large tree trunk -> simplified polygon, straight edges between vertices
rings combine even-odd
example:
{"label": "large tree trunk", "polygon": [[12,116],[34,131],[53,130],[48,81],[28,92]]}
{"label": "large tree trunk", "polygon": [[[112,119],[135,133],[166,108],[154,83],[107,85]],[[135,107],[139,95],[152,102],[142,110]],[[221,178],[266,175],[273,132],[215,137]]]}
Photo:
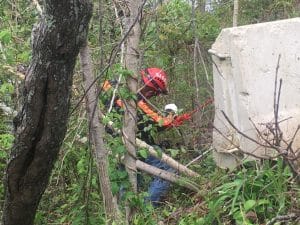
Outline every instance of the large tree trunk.
{"label": "large tree trunk", "polygon": [[25,79],[24,92],[24,104],[21,111],[15,121],[15,142],[12,148],[11,157],[6,169],[6,192],[3,216],[3,225],[29,225],[33,224],[35,213],[41,198],[47,186],[54,163],[56,159],[66,131],[73,72],[76,59],[80,48],[86,39],[88,26],[92,11],[92,6],[89,0],[45,0],[45,13],[33,32],[33,51],[31,63]]}

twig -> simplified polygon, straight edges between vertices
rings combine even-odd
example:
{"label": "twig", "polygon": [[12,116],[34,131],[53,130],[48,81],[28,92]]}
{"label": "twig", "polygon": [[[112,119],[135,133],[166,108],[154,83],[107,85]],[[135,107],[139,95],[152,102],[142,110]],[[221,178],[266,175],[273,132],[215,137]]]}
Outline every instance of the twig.
{"label": "twig", "polygon": [[[260,131],[255,124],[251,118],[249,118],[249,119],[251,123],[255,129],[259,136],[260,137],[261,137],[263,141],[265,141],[268,145],[272,146],[272,145],[268,139],[264,138],[264,137],[261,133]],[[277,151],[277,148],[276,149]]]}
{"label": "twig", "polygon": [[[122,74],[120,74],[115,88],[114,88],[112,97],[108,111],[109,112],[111,112],[112,109],[115,101],[116,95],[117,89],[118,91],[119,85],[120,83],[122,78]],[[120,64],[123,65],[124,59],[124,41],[120,46],[121,51],[120,58]],[[113,1],[116,17],[117,18],[121,21],[121,19],[118,14],[117,9],[117,7],[115,1]],[[120,27],[121,35],[123,35],[123,28],[121,23]]]}
{"label": "twig", "polygon": [[[292,145],[296,137],[296,136],[300,129],[299,125],[293,135],[292,139],[288,142],[283,139],[283,134],[280,128],[279,123],[283,121],[278,121],[279,111],[279,106],[281,91],[282,83],[282,79],[280,79],[279,84],[278,91],[277,86],[278,73],[279,69],[280,56],[279,54],[276,70],[274,89],[274,100],[273,104],[274,112],[274,123],[266,123],[266,127],[271,134],[275,137],[273,138],[272,142],[265,138],[259,129],[255,125],[253,121],[249,118],[253,125],[257,133],[260,137],[265,143],[261,143],[253,138],[252,138],[241,131],[232,123],[224,111],[221,111],[227,121],[239,134],[258,145],[266,148],[270,148],[276,150],[278,154],[274,157],[268,157],[268,159],[276,158],[280,156],[282,157],[285,164],[289,166],[294,178],[299,185],[300,183],[300,170],[296,160],[298,157],[292,148]],[[228,138],[215,128],[220,134],[228,140]],[[280,146],[282,141],[286,146]],[[261,156],[257,156],[253,156],[257,158],[262,158]],[[247,152],[241,151],[242,152],[251,155]],[[240,150],[239,145],[237,148]]]}
{"label": "twig", "polygon": [[234,144],[231,140],[222,133],[218,128],[214,127],[214,128],[223,138],[229,142],[231,142],[231,144],[233,144],[235,148],[236,148],[242,153],[246,155],[252,156],[252,157],[260,159],[269,159],[272,157],[258,156],[255,154],[251,152],[247,152],[241,149],[238,145]]}
{"label": "twig", "polygon": [[274,93],[274,101],[273,105],[274,109],[275,125],[275,137],[276,145],[279,146],[280,142],[279,144],[278,129],[278,117],[279,105],[279,101],[281,86],[282,80],[280,83],[279,93],[277,97],[277,85],[278,75],[280,64],[281,54],[279,54],[277,63],[275,76]]}
{"label": "twig", "polygon": [[202,154],[195,158],[191,161],[185,165],[187,167],[191,165],[193,163],[199,160],[204,156],[210,152],[211,152],[213,148],[211,148],[206,151],[202,153]]}
{"label": "twig", "polygon": [[271,146],[268,146],[258,142],[258,141],[252,138],[241,131],[233,124],[223,110],[221,110],[222,113],[228,123],[241,135],[257,144],[263,147],[269,148]]}

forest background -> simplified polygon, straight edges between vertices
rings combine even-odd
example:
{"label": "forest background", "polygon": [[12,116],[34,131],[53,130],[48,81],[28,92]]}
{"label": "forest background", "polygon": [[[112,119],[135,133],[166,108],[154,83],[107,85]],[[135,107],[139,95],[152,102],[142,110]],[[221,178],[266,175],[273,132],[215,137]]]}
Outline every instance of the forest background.
{"label": "forest background", "polygon": [[[172,146],[165,152],[184,164],[188,164],[195,158],[202,155],[196,162],[191,163],[189,167],[201,175],[194,183],[199,187],[199,194],[174,184],[161,207],[155,208],[143,202],[143,192],[131,199],[135,204],[137,212],[132,220],[132,224],[268,224],[283,215],[293,223],[300,210],[299,199],[299,187],[293,181],[291,172],[280,159],[275,163],[267,160],[261,163],[247,162],[234,171],[225,171],[216,167],[211,156],[211,140],[213,116],[213,106],[209,106],[195,114],[192,120],[180,128],[157,135],[157,143],[168,140]],[[161,108],[168,103],[176,103],[181,111],[190,111],[213,96],[212,63],[208,50],[222,29],[233,25],[233,0],[201,1],[170,0],[172,1],[147,1],[143,9],[142,32],[140,42],[141,54],[140,58],[141,67],[161,67],[169,74],[169,96],[156,98],[153,103]],[[94,158],[88,138],[88,125],[84,103],[77,104],[84,94],[79,63],[76,67],[72,91],[71,112],[67,132],[48,186],[39,205],[35,218],[35,224],[103,224],[107,222]],[[0,112],[0,178],[4,178],[6,165],[14,138],[12,131],[13,112],[5,112],[4,107],[17,111],[21,109],[22,84],[24,73],[31,59],[31,31],[40,13],[35,1],[9,0],[0,2],[0,102],[2,106]],[[120,41],[122,32],[115,2],[100,0],[94,0],[93,16],[90,23],[88,41],[91,52],[95,75],[99,74],[106,65],[110,64],[111,54]],[[299,16],[300,2],[296,0],[239,0],[238,25],[244,25],[290,18]],[[124,154],[125,148],[120,139],[107,137],[107,146],[111,149],[109,173],[112,184],[112,191],[115,195],[121,186],[127,186],[127,173],[115,169],[118,163],[116,155]],[[118,78],[119,73],[125,75],[129,72],[122,67],[119,54],[104,76],[100,77],[99,84],[106,78]],[[0,184],[0,200],[2,206],[4,201],[4,185]],[[143,148],[138,152],[143,158],[148,154]],[[153,130],[155,135],[155,128],[148,128]]]}

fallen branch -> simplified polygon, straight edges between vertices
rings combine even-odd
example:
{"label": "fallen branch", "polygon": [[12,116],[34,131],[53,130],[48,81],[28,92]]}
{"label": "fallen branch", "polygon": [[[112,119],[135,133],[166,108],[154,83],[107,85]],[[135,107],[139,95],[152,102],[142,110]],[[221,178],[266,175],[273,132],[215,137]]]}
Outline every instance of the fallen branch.
{"label": "fallen branch", "polygon": [[277,216],[267,223],[266,225],[272,225],[276,223],[277,222],[287,222],[289,221],[296,222],[300,220],[300,215],[297,215],[293,213],[292,214],[280,216]]}
{"label": "fallen branch", "polygon": [[161,178],[168,181],[172,182],[196,192],[198,192],[201,190],[197,187],[198,186],[185,178],[175,174],[158,168],[150,165],[139,160],[136,160],[136,165],[137,169],[141,170],[151,175],[153,175]]}
{"label": "fallen branch", "polygon": [[136,143],[138,147],[143,148],[147,148],[151,156],[158,158],[163,162],[167,164],[171,167],[178,171],[179,173],[183,173],[189,176],[196,177],[200,175],[189,169],[185,166],[181,164],[169,156],[164,153],[160,154],[158,154],[156,150],[145,142],[139,139],[136,139]]}

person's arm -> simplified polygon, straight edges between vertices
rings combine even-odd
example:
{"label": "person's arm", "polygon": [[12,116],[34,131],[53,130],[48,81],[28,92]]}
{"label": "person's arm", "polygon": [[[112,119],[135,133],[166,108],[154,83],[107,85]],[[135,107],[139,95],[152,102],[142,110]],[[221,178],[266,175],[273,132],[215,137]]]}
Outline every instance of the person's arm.
{"label": "person's arm", "polygon": [[184,113],[184,114],[176,116],[174,119],[173,124],[172,122],[173,126],[174,126],[176,127],[182,125],[184,121],[190,120],[191,118],[191,114],[189,113]]}
{"label": "person's arm", "polygon": [[168,127],[172,126],[173,118],[169,117],[165,117],[156,112],[151,108],[149,106],[144,100],[142,100],[138,101],[138,104],[137,104],[140,109],[155,122],[159,124],[164,127]]}

